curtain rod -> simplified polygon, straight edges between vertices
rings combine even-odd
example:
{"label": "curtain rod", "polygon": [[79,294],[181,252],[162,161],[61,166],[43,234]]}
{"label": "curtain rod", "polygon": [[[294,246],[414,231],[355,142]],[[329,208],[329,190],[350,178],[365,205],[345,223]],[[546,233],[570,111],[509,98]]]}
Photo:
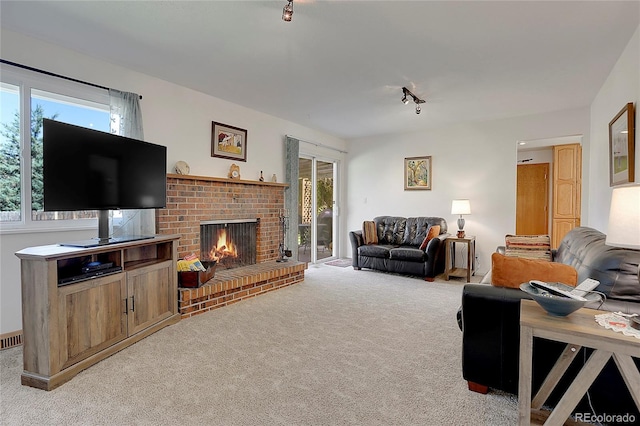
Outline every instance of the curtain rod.
{"label": "curtain rod", "polygon": [[295,136],[286,134],[288,135],[285,136],[290,137],[296,139],[301,142],[308,144],[313,145],[317,147],[321,147],[340,152],[341,153],[347,154],[349,152],[331,146],[320,143],[315,142],[311,142],[303,140]]}
{"label": "curtain rod", "polygon": [[[105,86],[100,85],[85,81],[65,76],[33,67],[25,65],[2,59],[0,59],[0,63],[3,63],[31,71],[47,75],[86,85],[106,90],[112,90]],[[142,95],[139,95],[139,98],[142,99]]]}

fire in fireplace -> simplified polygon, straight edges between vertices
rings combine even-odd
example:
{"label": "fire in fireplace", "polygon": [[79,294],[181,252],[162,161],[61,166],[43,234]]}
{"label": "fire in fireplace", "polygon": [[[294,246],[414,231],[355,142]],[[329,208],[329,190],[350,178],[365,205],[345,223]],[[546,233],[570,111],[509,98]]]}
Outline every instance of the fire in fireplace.
{"label": "fire in fireplace", "polygon": [[257,252],[257,228],[259,221],[258,219],[241,219],[239,220],[226,220],[201,222],[200,226],[201,254],[202,259],[208,261],[215,261],[218,268],[226,269],[255,264]]}

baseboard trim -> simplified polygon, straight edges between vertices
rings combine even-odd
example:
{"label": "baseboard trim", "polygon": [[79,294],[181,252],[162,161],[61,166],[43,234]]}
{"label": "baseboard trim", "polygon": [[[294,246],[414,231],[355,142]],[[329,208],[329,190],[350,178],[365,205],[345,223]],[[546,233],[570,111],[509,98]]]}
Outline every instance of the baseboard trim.
{"label": "baseboard trim", "polygon": [[23,333],[21,329],[17,331],[3,334],[0,334],[0,350],[8,349],[14,347],[19,346],[23,344]]}

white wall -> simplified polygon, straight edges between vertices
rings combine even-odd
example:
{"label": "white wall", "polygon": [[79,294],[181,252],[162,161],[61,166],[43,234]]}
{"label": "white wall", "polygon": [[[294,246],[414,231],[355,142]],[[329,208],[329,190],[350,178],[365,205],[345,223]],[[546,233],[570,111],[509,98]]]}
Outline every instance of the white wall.
{"label": "white wall", "polygon": [[[477,254],[479,258],[478,272],[487,272],[490,266],[490,256],[497,246],[504,244],[504,235],[515,232],[516,168],[517,156],[517,141],[583,134],[583,148],[589,144],[589,108],[583,108],[531,116],[519,117],[481,123],[465,123],[444,128],[408,134],[359,139],[350,142],[348,158],[347,177],[348,210],[346,226],[348,230],[360,229],[363,221],[379,215],[416,216],[441,216],[447,220],[451,233],[457,229],[456,217],[450,214],[451,200],[457,198],[469,198],[471,203],[471,215],[465,216],[467,234],[476,236]],[[403,169],[404,157],[432,155],[432,191],[403,191]],[[589,167],[585,164],[584,173],[589,173]]]}
{"label": "white wall", "polygon": [[635,121],[636,125],[635,148],[635,182],[640,182],[640,148],[638,132],[639,127],[640,75],[640,26],[638,28],[598,93],[591,106],[591,135],[592,139],[590,155],[591,169],[591,182],[589,196],[589,209],[593,211],[588,225],[607,233],[608,218],[612,188],[609,187],[609,135],[608,124],[624,106],[627,102],[633,102],[636,108]]}
{"label": "white wall", "polygon": [[[216,121],[247,129],[247,162],[235,162],[240,165],[242,179],[257,180],[262,169],[268,178],[274,173],[282,183],[284,176],[284,136],[290,134],[300,138],[345,150],[345,141],[327,134],[210,96],[66,49],[2,29],[0,36],[0,48],[3,59],[120,90],[134,92],[143,95],[142,105],[145,140],[168,147],[168,172],[172,172],[175,161],[184,160],[190,165],[192,175],[226,177],[230,166],[234,161],[210,157],[211,137],[211,122]],[[93,237],[97,230],[67,233],[52,232],[19,234],[0,232],[0,334],[21,329],[21,300],[19,262],[13,253],[25,247]]]}
{"label": "white wall", "polygon": [[518,164],[541,164],[548,163],[552,169],[553,161],[553,149],[550,147],[547,148],[524,151],[518,151],[517,158]]}
{"label": "white wall", "polygon": [[247,163],[239,162],[243,179],[258,179],[260,170],[264,170],[266,177],[276,173],[278,177],[284,177],[284,135],[292,134],[304,139],[344,149],[347,142],[333,136],[174,84],[89,57],[70,50],[2,29],[1,45],[2,58],[67,76],[105,86],[141,94],[145,140],[168,147],[168,171],[172,172],[175,161],[184,160],[189,164],[193,175],[226,177],[230,166],[233,161],[211,157],[211,122],[216,121],[247,129]]}
{"label": "white wall", "polygon": [[[483,272],[489,269],[490,255],[504,240],[504,235],[515,231],[516,141],[582,135],[583,158],[582,223],[606,233],[610,202],[608,154],[608,123],[628,101],[636,103],[636,134],[638,127],[638,102],[640,98],[640,26],[633,36],[589,108],[555,112],[535,116],[519,117],[483,123],[464,123],[451,127],[410,134],[362,139],[351,142],[349,148],[347,175],[348,210],[346,227],[351,230],[361,228],[362,221],[380,215],[393,215],[406,216],[431,215],[444,217],[455,231],[455,218],[450,213],[450,201],[455,198],[467,198],[471,199],[472,214],[466,217],[465,231],[477,237],[477,247],[480,260],[479,270]],[[433,191],[403,191],[403,157],[433,155]],[[640,182],[640,149],[636,135],[636,182]]]}

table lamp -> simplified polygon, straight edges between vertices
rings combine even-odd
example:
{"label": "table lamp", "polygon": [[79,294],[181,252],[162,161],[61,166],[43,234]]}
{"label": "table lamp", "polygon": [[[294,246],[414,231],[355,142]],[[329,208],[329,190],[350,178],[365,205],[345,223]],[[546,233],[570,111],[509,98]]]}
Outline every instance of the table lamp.
{"label": "table lamp", "polygon": [[457,221],[458,227],[457,237],[462,239],[465,235],[464,229],[465,220],[462,216],[466,214],[470,214],[470,203],[468,199],[460,199],[454,200],[452,202],[451,214],[458,214],[459,216]]}
{"label": "table lamp", "polygon": [[[610,210],[607,234],[605,244],[613,246],[631,249],[640,250],[640,184],[627,185],[615,187],[612,192]],[[640,269],[639,271],[639,281],[640,279]]]}

